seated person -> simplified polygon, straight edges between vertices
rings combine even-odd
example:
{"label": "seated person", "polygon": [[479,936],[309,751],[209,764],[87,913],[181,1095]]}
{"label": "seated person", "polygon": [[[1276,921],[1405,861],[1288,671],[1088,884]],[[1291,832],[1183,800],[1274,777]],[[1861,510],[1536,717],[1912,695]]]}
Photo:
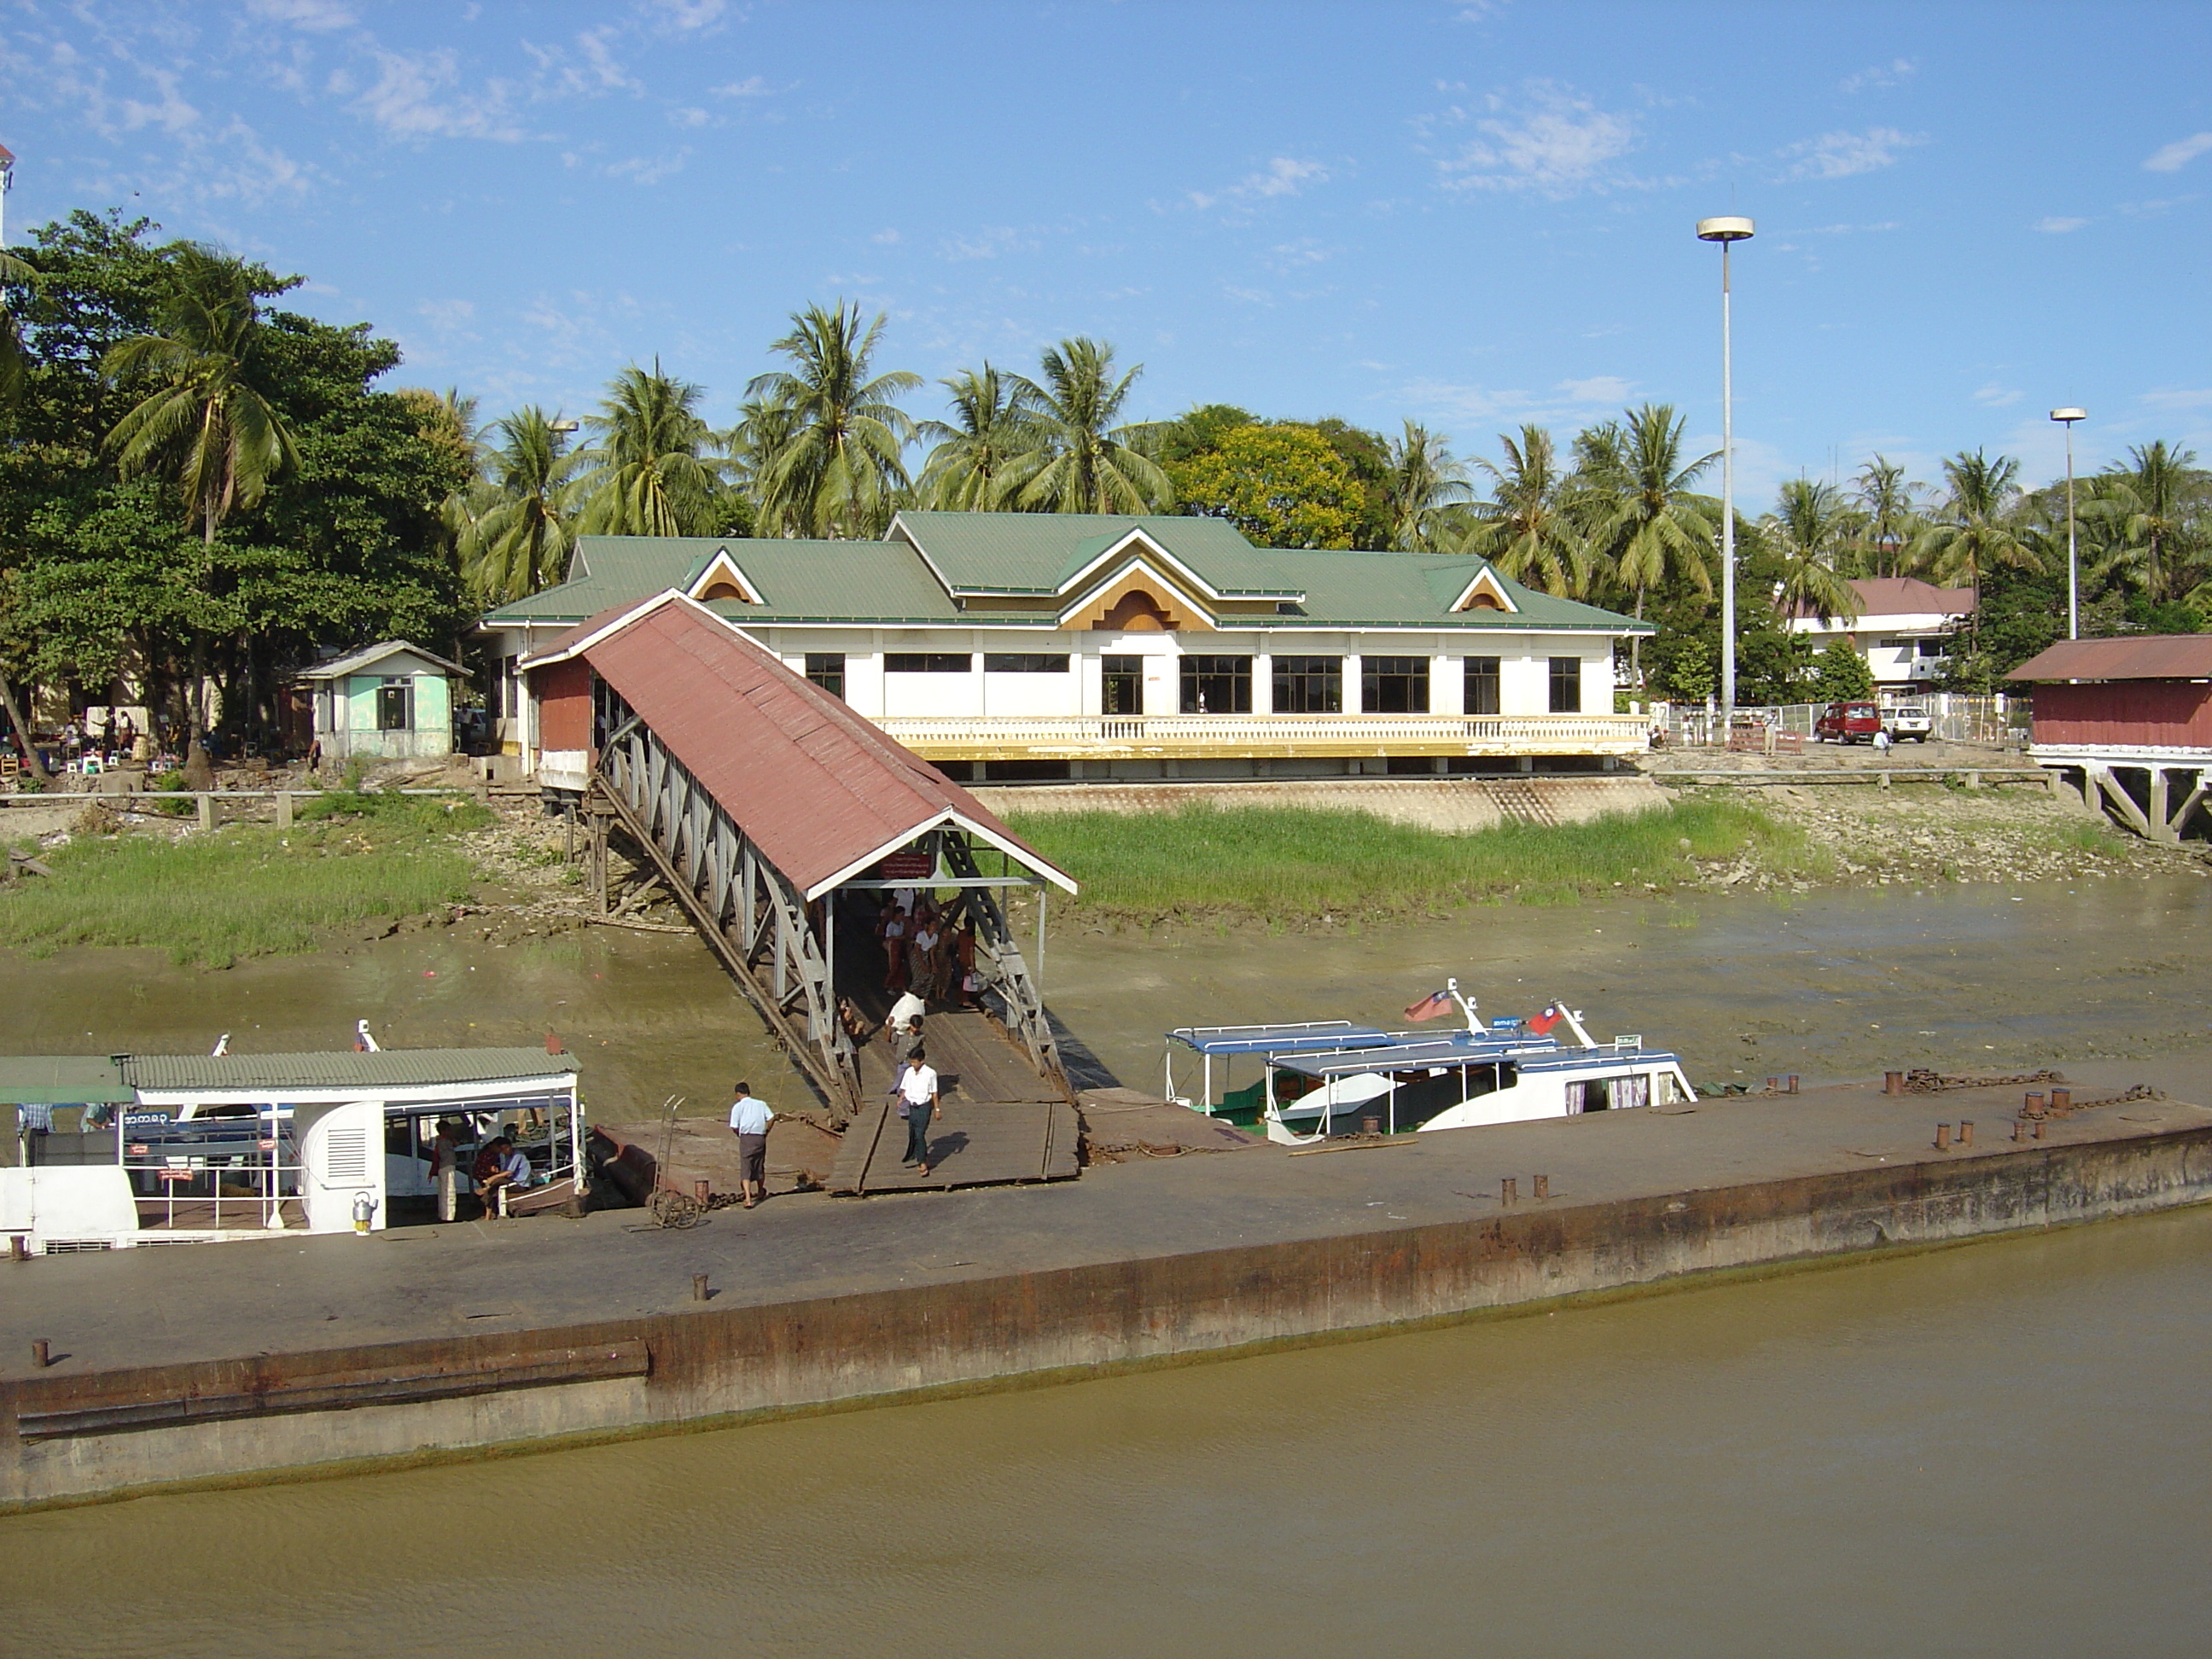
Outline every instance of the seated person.
{"label": "seated person", "polygon": [[472,1170],[477,1194],[483,1201],[488,1213],[496,1209],[500,1189],[521,1190],[529,1187],[532,1174],[526,1157],[515,1148],[511,1140],[503,1135],[495,1138],[478,1154]]}

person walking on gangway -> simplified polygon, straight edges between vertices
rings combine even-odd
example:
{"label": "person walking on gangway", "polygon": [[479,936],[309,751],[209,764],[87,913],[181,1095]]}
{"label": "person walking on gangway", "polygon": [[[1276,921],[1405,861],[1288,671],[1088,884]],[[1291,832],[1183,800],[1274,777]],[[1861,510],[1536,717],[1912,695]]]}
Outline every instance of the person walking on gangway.
{"label": "person walking on gangway", "polygon": [[895,1088],[899,1101],[898,1114],[908,1121],[908,1145],[903,1164],[918,1166],[919,1175],[927,1177],[931,1172],[928,1158],[928,1128],[939,1111],[939,1078],[935,1071],[927,1064],[926,1050],[918,1045],[908,1055]]}

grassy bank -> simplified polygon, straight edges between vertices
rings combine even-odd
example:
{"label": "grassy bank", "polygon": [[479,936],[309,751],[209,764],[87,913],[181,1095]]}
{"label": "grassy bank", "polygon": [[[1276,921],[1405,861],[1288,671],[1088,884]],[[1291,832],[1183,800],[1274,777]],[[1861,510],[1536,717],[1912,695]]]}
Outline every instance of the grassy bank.
{"label": "grassy bank", "polygon": [[1363,812],[1194,805],[1175,814],[1015,814],[1012,827],[1084,884],[1079,911],[1109,920],[1149,921],[1216,915],[1288,923],[1431,912],[1492,897],[1549,905],[1617,888],[1668,890],[1698,878],[1694,860],[1749,859],[1767,869],[1792,867],[1814,859],[1798,833],[1740,799],[1700,798],[1645,814],[1612,816],[1559,828],[1511,824],[1460,836],[1390,823]]}
{"label": "grassy bank", "polygon": [[173,838],[156,832],[84,836],[41,855],[53,876],[20,881],[0,895],[0,945],[44,953],[73,945],[158,947],[178,963],[225,966],[243,957],[307,951],[326,942],[331,933],[376,918],[416,914],[468,896],[475,869],[453,837],[489,820],[483,807],[433,798],[337,793],[303,805],[298,822],[287,830],[253,823]]}

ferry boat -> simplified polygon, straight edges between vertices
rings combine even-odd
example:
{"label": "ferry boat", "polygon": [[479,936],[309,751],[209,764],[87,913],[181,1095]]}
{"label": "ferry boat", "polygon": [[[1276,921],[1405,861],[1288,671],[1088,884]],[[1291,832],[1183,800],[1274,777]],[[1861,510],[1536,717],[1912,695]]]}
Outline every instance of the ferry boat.
{"label": "ferry boat", "polygon": [[[1305,1146],[1346,1134],[1390,1134],[1468,1127],[1670,1103],[1696,1097],[1676,1054],[1647,1046],[1640,1035],[1623,1035],[1601,1044],[1589,1035],[1581,1012],[1557,1001],[1532,1019],[1505,1016],[1486,1023],[1455,981],[1407,1012],[1415,1019],[1455,1005],[1465,1017],[1465,1030],[1449,1033],[1388,1030],[1339,1021],[1247,1026],[1182,1028],[1168,1034],[1167,1097],[1194,1109],[1260,1128],[1279,1145]],[[1177,1093],[1176,1055],[1179,1048],[1200,1058],[1196,1097]],[[1262,1072],[1258,1081],[1232,1091],[1232,1066],[1239,1057],[1257,1058]],[[1214,1093],[1216,1060],[1221,1062],[1221,1093]]]}

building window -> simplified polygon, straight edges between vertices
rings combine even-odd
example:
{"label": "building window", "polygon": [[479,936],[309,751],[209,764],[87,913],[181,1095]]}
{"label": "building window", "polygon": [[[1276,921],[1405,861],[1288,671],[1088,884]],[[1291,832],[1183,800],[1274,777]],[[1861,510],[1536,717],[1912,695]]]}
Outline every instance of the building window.
{"label": "building window", "polygon": [[841,653],[808,653],[805,656],[805,678],[842,701],[845,696],[845,654]]}
{"label": "building window", "polygon": [[1555,714],[1581,713],[1582,709],[1582,659],[1571,657],[1553,657],[1549,659],[1549,710]]}
{"label": "building window", "polygon": [[1180,662],[1181,710],[1186,714],[1243,714],[1251,712],[1251,658],[1237,656],[1184,656]]}
{"label": "building window", "polygon": [[1361,661],[1362,712],[1371,714],[1426,714],[1430,708],[1429,659],[1425,657],[1362,657]]}
{"label": "building window", "polygon": [[1470,657],[1464,659],[1463,711],[1468,714],[1494,715],[1502,713],[1501,659],[1495,657]]}
{"label": "building window", "polygon": [[1133,656],[1103,656],[1101,711],[1103,715],[1137,715],[1142,713],[1143,658]]}
{"label": "building window", "polygon": [[376,700],[377,731],[381,732],[405,732],[412,730],[412,681],[406,678],[388,678],[378,687]]}
{"label": "building window", "polygon": [[1947,655],[1948,641],[1942,638],[1923,638],[1918,641],[1918,656],[1923,659],[1937,659]]}
{"label": "building window", "polygon": [[1335,657],[1277,657],[1273,659],[1273,709],[1279,714],[1342,713],[1342,659]]}
{"label": "building window", "polygon": [[966,653],[887,653],[884,657],[884,672],[893,673],[968,673],[973,671],[973,656]]}
{"label": "building window", "polygon": [[984,669],[987,673],[1064,673],[1069,671],[1070,659],[1067,653],[987,653],[984,658]]}

